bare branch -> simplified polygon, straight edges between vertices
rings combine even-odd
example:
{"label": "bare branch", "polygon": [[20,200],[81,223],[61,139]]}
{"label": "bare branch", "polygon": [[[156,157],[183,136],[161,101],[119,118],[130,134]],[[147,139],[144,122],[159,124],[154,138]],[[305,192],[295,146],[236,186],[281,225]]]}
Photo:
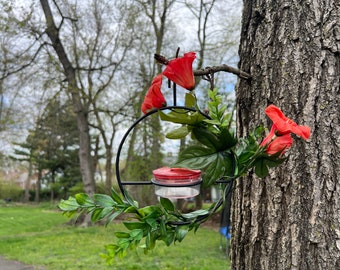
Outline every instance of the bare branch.
{"label": "bare branch", "polygon": [[234,74],[243,79],[249,80],[250,78],[251,80],[251,75],[243,71],[233,67],[229,66],[225,64],[223,64],[218,66],[206,67],[205,69],[195,70],[193,72],[195,76],[202,76],[211,74],[219,72],[226,72]]}
{"label": "bare branch", "polygon": [[0,80],[2,80],[6,78],[23,70],[31,65],[35,60],[39,54],[39,53],[44,46],[49,44],[47,42],[43,42],[35,52],[30,60],[25,64],[24,64],[16,69],[11,71],[5,70],[0,70],[5,74],[0,77]]}
{"label": "bare branch", "polygon": [[[251,79],[251,75],[243,71],[225,64],[224,64],[217,66],[207,67],[203,69],[194,70],[193,72],[195,76],[204,76],[213,74],[219,72],[228,72],[234,74],[243,79]],[[157,54],[156,53],[154,57],[157,62],[161,64],[166,65],[169,63],[169,60],[165,57],[161,55]]]}
{"label": "bare branch", "polygon": [[76,19],[70,18],[72,17],[64,16],[64,15],[61,10],[59,6],[56,2],[57,1],[53,0],[53,3],[57,9],[58,12],[61,17],[62,18],[60,23],[58,27],[56,28],[61,29],[61,28],[63,24],[65,19],[68,20],[70,20],[71,22],[75,22],[79,21]]}

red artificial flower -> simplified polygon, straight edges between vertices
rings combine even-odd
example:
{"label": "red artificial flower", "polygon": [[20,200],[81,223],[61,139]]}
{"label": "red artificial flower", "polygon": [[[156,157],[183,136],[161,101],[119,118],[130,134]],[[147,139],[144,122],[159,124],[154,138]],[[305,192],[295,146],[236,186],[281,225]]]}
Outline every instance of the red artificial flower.
{"label": "red artificial flower", "polygon": [[275,125],[273,125],[270,131],[270,132],[260,145],[260,146],[265,147],[266,147],[266,152],[268,155],[272,155],[281,152],[281,156],[288,148],[290,148],[293,142],[292,137],[291,139],[290,133],[285,134],[281,136],[277,136],[275,133],[277,132],[277,129]]}
{"label": "red artificial flower", "polygon": [[144,99],[143,103],[141,107],[143,113],[145,114],[149,111],[155,108],[161,108],[166,106],[166,102],[164,97],[161,91],[162,79],[162,74],[161,74],[157,76],[156,76],[152,82],[151,86],[148,90]]}
{"label": "red artificial flower", "polygon": [[186,89],[192,91],[195,85],[195,81],[193,73],[192,64],[195,58],[196,58],[196,54],[193,52],[187,52],[189,53],[185,53],[183,57],[177,58],[170,60],[162,74],[167,77],[170,80]]}
{"label": "red artificial flower", "polygon": [[290,134],[287,134],[277,137],[267,146],[266,151],[267,154],[270,155],[277,154],[275,153],[281,152],[281,156],[288,148],[290,148],[293,142],[292,138],[291,138]]}
{"label": "red artificial flower", "polygon": [[266,146],[268,144],[273,140],[276,135],[275,134],[276,128],[275,130],[275,125],[273,125],[269,133],[265,139],[264,139],[260,145],[261,146]]}
{"label": "red artificial flower", "polygon": [[306,140],[310,137],[310,128],[307,126],[301,126],[296,123],[292,120],[286,117],[280,109],[274,105],[269,105],[265,110],[265,111],[267,115],[273,122],[276,128],[279,135],[283,135],[291,133],[293,133],[301,137]]}

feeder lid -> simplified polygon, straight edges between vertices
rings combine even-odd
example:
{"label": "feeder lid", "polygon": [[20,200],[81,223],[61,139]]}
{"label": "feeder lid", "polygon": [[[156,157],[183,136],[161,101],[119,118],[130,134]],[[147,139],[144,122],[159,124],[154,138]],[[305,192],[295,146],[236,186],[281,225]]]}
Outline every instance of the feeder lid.
{"label": "feeder lid", "polygon": [[176,168],[162,167],[152,171],[154,172],[153,173],[154,177],[156,180],[179,180],[184,179],[188,180],[191,179],[191,180],[200,178],[201,174],[201,170],[192,170],[184,168]]}

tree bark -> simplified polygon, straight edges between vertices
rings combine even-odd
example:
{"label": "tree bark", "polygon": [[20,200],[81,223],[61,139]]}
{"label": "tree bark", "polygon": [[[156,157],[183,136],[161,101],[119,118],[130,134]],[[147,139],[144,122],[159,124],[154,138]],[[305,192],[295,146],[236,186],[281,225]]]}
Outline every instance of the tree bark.
{"label": "tree bark", "polygon": [[40,201],[40,196],[41,184],[42,174],[42,170],[40,167],[38,170],[38,176],[35,187],[35,203],[39,203]]}
{"label": "tree bark", "polygon": [[25,182],[25,189],[24,198],[24,202],[27,203],[29,202],[30,195],[29,191],[30,191],[31,180],[32,174],[32,168],[33,166],[31,161],[29,160],[28,159],[29,164],[27,165],[29,166],[28,169],[28,175]]}
{"label": "tree bark", "polygon": [[77,116],[77,126],[78,124],[80,142],[79,149],[79,155],[82,178],[85,192],[91,195],[95,193],[94,168],[91,153],[91,149],[88,119],[88,107],[81,102],[80,90],[77,85],[77,80],[75,70],[70,61],[59,37],[59,28],[55,25],[52,12],[48,2],[48,0],[40,0],[45,16],[47,25],[46,32],[50,39],[53,47],[63,67],[65,76],[68,83],[68,91],[72,97],[73,108]]}
{"label": "tree bark", "polygon": [[311,126],[312,137],[306,142],[296,138],[286,163],[271,171],[270,177],[259,179],[251,172],[243,178],[238,180],[233,195],[231,269],[340,269],[340,155],[339,99],[340,89],[340,2],[336,0],[280,1],[261,0],[259,1],[244,1],[244,5],[240,49],[240,69],[253,75],[251,80],[240,80],[237,89],[238,134],[243,137],[256,126],[262,124],[269,128],[271,124],[264,114],[265,107],[272,103],[281,108],[286,115],[300,124]]}

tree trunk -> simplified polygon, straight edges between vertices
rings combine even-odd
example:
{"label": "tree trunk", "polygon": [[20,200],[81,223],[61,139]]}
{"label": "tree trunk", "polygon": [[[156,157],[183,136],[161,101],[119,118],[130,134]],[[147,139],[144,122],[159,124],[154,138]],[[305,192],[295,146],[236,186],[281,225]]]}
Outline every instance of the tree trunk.
{"label": "tree trunk", "polygon": [[106,148],[106,162],[105,166],[106,176],[105,185],[106,193],[109,194],[110,194],[112,186],[112,150],[112,145],[111,143],[111,148]]}
{"label": "tree trunk", "polygon": [[39,203],[40,201],[40,196],[41,184],[42,174],[42,170],[43,169],[39,168],[38,173],[38,177],[36,182],[35,191],[35,203]]}
{"label": "tree trunk", "polygon": [[68,83],[68,91],[72,97],[73,108],[77,116],[77,124],[79,131],[80,144],[79,147],[79,155],[82,178],[85,192],[91,195],[95,193],[94,168],[91,153],[91,145],[88,121],[88,107],[81,102],[80,90],[77,85],[77,80],[75,70],[68,58],[65,50],[59,37],[59,28],[55,25],[52,12],[49,5],[48,0],[40,0],[45,16],[47,25],[46,32],[50,39],[53,47],[63,67],[65,76]]}
{"label": "tree trunk", "polygon": [[295,138],[286,163],[271,171],[270,176],[264,179],[257,178],[252,172],[237,181],[233,198],[231,269],[340,269],[340,160],[339,96],[340,72],[340,4],[339,0],[281,1],[259,0],[261,1],[244,1],[244,6],[240,50],[240,69],[252,74],[252,81],[239,81],[237,90],[238,134],[244,136],[257,125],[262,124],[269,128],[270,124],[264,113],[265,107],[272,103],[281,108],[285,114],[299,124],[311,126],[312,135],[307,143]]}
{"label": "tree trunk", "polygon": [[55,172],[53,169],[51,177],[51,189],[50,196],[51,204],[53,203],[55,196],[55,184],[54,186],[55,182]]}
{"label": "tree trunk", "polygon": [[26,179],[25,185],[24,202],[28,203],[29,201],[30,195],[29,190],[30,192],[30,188],[32,173],[32,163],[29,159],[28,163],[29,161],[28,175]]}

